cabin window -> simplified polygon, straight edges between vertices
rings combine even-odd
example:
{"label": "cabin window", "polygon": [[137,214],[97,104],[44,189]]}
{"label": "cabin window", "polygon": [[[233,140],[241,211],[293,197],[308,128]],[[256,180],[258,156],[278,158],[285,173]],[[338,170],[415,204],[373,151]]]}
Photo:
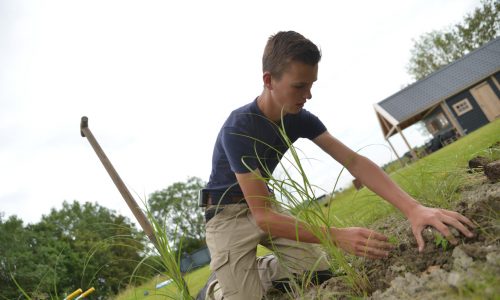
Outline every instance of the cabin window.
{"label": "cabin window", "polygon": [[472,106],[467,98],[466,98],[454,104],[453,107],[454,110],[458,117],[472,110],[473,109]]}
{"label": "cabin window", "polygon": [[449,125],[449,123],[447,119],[442,112],[429,119],[426,123],[426,126],[429,132],[434,135],[435,134],[443,129]]}

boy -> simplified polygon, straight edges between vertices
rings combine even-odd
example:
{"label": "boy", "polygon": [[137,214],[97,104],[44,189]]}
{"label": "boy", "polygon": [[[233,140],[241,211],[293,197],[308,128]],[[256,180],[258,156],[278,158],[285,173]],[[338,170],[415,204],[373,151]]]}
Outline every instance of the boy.
{"label": "boy", "polygon": [[[316,281],[320,282],[328,277],[328,265],[324,254],[318,246],[319,240],[297,219],[276,207],[268,200],[273,194],[259,177],[267,170],[273,171],[287,147],[276,129],[276,124],[283,124],[292,143],[300,137],[308,138],[345,167],[366,186],[399,209],[409,220],[420,251],[424,250],[424,243],[421,232],[427,224],[433,226],[452,242],[456,243],[447,226],[451,225],[467,236],[473,236],[464,224],[473,227],[472,223],[465,217],[455,212],[439,209],[424,207],[399,188],[380,168],[368,159],[352,151],[332,136],[318,118],[303,108],[307,100],[312,99],[311,88],[316,80],[321,53],[315,44],[296,32],[279,32],[270,37],[265,48],[263,58],[263,91],[254,101],[232,112],[220,131],[215,144],[210,178],[206,188],[206,239],[212,257],[211,268],[217,280],[209,281],[206,295],[207,299],[261,299],[272,286],[279,286],[283,279],[308,271],[315,272]],[[384,235],[366,228],[333,228],[324,228],[340,248],[352,254],[376,259],[388,256],[391,246]],[[256,259],[256,248],[259,243],[268,246],[278,252],[279,259],[273,255]]]}

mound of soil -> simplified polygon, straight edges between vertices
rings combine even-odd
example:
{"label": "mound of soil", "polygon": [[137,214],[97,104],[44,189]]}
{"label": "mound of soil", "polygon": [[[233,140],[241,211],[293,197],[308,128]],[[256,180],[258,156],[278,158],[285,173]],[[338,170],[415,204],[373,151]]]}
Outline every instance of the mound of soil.
{"label": "mound of soil", "polygon": [[449,243],[444,249],[442,244],[436,245],[436,239],[433,228],[424,230],[424,238],[426,242],[424,253],[418,253],[416,244],[408,224],[398,225],[393,229],[387,228],[385,232],[399,229],[404,232],[403,239],[399,241],[398,248],[387,260],[367,261],[366,266],[370,280],[375,291],[369,299],[455,299],[459,295],[465,293],[472,295],[479,292],[483,297],[492,299],[500,294],[500,225],[499,221],[500,203],[500,183],[492,184],[486,183],[468,191],[464,191],[460,202],[452,209],[468,217],[477,224],[474,238],[467,238],[455,232],[459,244],[455,247]]}
{"label": "mound of soil", "polygon": [[500,160],[499,160],[492,162],[484,166],[484,172],[488,179],[492,182],[500,182]]}
{"label": "mound of soil", "polygon": [[473,169],[471,170],[478,169],[483,169],[485,165],[486,165],[491,162],[491,160],[485,157],[481,156],[477,156],[473,158],[468,162],[469,169]]}
{"label": "mound of soil", "polygon": [[[360,259],[353,262],[357,268],[367,274],[371,287],[365,299],[455,299],[460,295],[470,295],[474,297],[478,292],[481,298],[492,299],[500,295],[500,222],[499,216],[500,208],[500,183],[491,184],[485,180],[481,184],[462,192],[461,200],[451,209],[468,217],[477,225],[474,238],[467,238],[455,231],[454,234],[458,242],[457,246],[442,242],[436,236],[436,230],[429,228],[424,230],[423,234],[426,245],[422,253],[418,252],[417,245],[408,222],[400,216],[393,216],[378,224],[374,224],[373,228],[384,233],[395,241],[396,247],[387,259],[379,260]],[[329,280],[318,287],[313,287],[297,299],[349,299],[353,292],[349,290],[342,278],[338,277]],[[289,295],[274,295],[269,299],[290,299]]]}

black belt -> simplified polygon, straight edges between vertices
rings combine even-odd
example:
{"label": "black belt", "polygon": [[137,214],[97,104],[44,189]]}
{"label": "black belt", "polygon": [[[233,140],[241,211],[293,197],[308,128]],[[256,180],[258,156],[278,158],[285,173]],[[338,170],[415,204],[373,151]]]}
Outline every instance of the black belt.
{"label": "black belt", "polygon": [[210,194],[207,199],[207,205],[222,205],[235,204],[246,203],[246,202],[243,195],[224,195],[221,200],[220,198],[222,197],[212,197]]}
{"label": "black belt", "polygon": [[227,195],[221,198],[223,199],[218,198],[214,198],[210,196],[207,199],[207,206],[208,206],[205,210],[205,221],[207,222],[214,217],[219,213],[223,211],[225,205],[239,204],[243,204],[248,205],[243,195]]}

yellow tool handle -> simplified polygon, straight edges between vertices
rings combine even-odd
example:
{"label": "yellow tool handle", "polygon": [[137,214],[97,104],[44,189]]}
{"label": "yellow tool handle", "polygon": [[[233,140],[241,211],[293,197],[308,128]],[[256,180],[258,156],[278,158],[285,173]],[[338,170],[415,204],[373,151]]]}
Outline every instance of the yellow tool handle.
{"label": "yellow tool handle", "polygon": [[75,297],[83,292],[81,288],[80,288],[76,290],[69,295],[65,298],[63,299],[66,300],[71,300]]}
{"label": "yellow tool handle", "polygon": [[90,288],[78,297],[76,300],[85,298],[85,297],[96,290],[94,289],[96,288],[92,287]]}

